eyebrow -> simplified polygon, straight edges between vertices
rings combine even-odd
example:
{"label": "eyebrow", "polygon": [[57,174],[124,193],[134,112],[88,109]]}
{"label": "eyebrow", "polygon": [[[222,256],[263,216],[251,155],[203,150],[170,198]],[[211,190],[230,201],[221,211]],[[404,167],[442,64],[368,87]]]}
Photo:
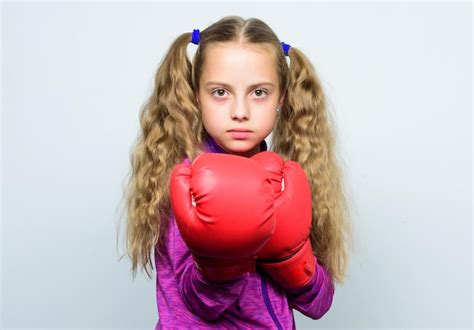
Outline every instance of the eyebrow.
{"label": "eyebrow", "polygon": [[[222,82],[210,81],[205,84],[206,86],[213,85],[219,85],[224,86],[228,88],[230,88],[232,87],[228,84]],[[250,86],[252,88],[264,85],[268,85],[269,86],[274,87],[274,84],[270,82],[259,82],[261,83],[257,83]]]}

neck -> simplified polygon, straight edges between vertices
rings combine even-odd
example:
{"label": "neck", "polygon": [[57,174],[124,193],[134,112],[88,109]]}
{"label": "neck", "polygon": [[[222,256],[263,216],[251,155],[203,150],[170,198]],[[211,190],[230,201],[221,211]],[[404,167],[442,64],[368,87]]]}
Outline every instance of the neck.
{"label": "neck", "polygon": [[[231,154],[219,145],[216,142],[209,134],[204,142],[204,146],[206,151],[210,153],[224,153]],[[233,154],[245,157],[251,157],[256,154],[263,151],[267,151],[267,145],[265,140],[262,140],[260,143],[250,150],[240,153],[233,153]]]}

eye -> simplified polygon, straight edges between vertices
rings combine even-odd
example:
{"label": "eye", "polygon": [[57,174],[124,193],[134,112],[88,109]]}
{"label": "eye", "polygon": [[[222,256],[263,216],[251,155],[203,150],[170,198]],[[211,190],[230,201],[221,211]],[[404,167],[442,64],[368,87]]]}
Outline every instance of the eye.
{"label": "eye", "polygon": [[[261,89],[257,89],[256,92],[261,92],[257,94],[260,95],[266,95],[264,96],[268,95],[268,92],[265,90]],[[266,94],[261,94],[262,92]],[[260,96],[259,98],[261,98]]]}
{"label": "eye", "polygon": [[218,91],[226,91],[223,89],[214,89],[216,90],[212,91],[212,95],[215,95],[221,97],[219,96],[224,96],[222,94],[216,95],[215,93]]}

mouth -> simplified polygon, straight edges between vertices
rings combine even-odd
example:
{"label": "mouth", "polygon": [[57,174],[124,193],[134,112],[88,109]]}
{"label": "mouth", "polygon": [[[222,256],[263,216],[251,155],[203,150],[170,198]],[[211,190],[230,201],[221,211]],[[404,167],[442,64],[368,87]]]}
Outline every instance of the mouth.
{"label": "mouth", "polygon": [[249,137],[252,133],[252,131],[245,129],[232,129],[227,132],[234,138],[237,139],[245,139]]}
{"label": "mouth", "polygon": [[227,132],[252,132],[251,130],[242,128],[235,128],[237,129],[232,129]]}

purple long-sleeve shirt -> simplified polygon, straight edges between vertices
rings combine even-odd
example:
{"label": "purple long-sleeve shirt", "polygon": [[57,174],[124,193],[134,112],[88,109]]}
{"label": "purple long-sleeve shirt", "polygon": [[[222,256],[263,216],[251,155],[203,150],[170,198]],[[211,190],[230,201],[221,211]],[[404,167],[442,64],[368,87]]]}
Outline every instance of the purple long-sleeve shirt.
{"label": "purple long-sleeve shirt", "polygon": [[[260,271],[244,274],[237,278],[218,284],[205,279],[194,265],[191,253],[182,238],[179,231],[172,210],[168,227],[164,235],[164,245],[155,248],[156,282],[156,292],[159,321],[154,329],[207,329],[211,328],[230,329],[254,329],[258,328],[275,329],[295,329],[293,308],[313,319],[319,319],[328,311],[332,303],[334,292],[333,282],[324,267],[315,260],[316,268],[314,277],[309,283],[300,289],[285,290],[266,275]],[[225,152],[210,137],[206,142],[208,152]],[[260,151],[267,150],[264,139],[260,146]]]}

